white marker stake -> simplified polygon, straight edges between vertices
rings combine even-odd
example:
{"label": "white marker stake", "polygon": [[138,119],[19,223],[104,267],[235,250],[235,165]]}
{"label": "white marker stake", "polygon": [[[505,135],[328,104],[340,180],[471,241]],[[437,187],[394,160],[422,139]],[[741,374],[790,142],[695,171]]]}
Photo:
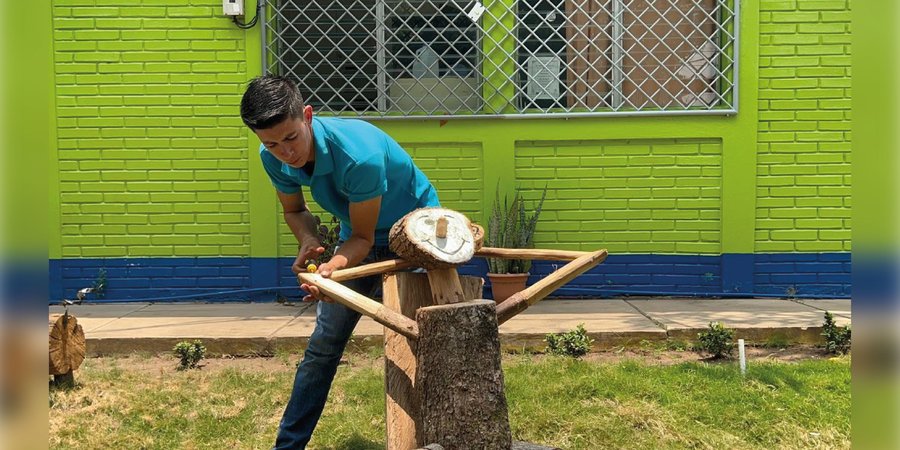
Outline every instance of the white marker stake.
{"label": "white marker stake", "polygon": [[740,371],[743,376],[746,372],[746,361],[745,348],[744,339],[739,339],[738,342],[739,349]]}

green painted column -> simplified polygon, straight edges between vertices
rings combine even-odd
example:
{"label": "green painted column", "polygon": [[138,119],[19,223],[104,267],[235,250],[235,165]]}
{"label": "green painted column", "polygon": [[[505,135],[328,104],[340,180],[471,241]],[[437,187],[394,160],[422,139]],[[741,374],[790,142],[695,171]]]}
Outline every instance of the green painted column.
{"label": "green painted column", "polygon": [[482,73],[484,77],[483,97],[485,103],[484,112],[488,114],[503,113],[515,113],[515,86],[509,76],[515,73],[515,60],[508,55],[516,55],[516,41],[515,37],[516,23],[514,0],[493,0],[484,2],[486,10],[482,19],[482,25],[483,29],[482,48],[484,59],[482,63]]}
{"label": "green painted column", "polygon": [[[278,224],[281,219],[277,206],[277,197],[266,173],[259,159],[259,140],[251,130],[244,128],[248,136],[248,145],[247,160],[249,175],[248,190],[250,226],[251,287],[265,287],[277,285],[278,268],[275,261],[278,251]],[[262,37],[261,22],[254,27],[245,31],[245,49],[246,53],[248,81],[252,78],[261,75],[263,71],[261,43]],[[249,21],[250,11],[256,11],[257,1],[249,0],[245,5]]]}

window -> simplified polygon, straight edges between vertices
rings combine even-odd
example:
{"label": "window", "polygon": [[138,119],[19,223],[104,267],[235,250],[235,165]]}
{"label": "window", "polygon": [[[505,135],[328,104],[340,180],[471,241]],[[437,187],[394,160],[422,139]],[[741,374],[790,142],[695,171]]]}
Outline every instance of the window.
{"label": "window", "polygon": [[387,117],[425,116],[636,113],[641,112],[734,112],[737,47],[737,0],[487,0],[477,1],[431,0],[270,0],[264,13],[265,71],[288,75],[297,80],[308,102],[320,111],[339,115]]}

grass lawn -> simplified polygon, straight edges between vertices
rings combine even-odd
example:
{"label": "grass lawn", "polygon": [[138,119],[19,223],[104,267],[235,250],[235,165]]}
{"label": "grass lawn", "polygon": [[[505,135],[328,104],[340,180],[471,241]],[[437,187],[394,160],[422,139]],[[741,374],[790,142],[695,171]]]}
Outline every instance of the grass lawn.
{"label": "grass lawn", "polygon": [[[529,355],[504,356],[504,368],[512,429],[515,439],[572,449],[627,448],[850,448],[850,358],[804,358],[792,362],[770,358],[751,360],[746,378],[742,378],[735,362],[706,363],[689,353],[667,352],[663,362],[659,354],[591,355],[585,360]],[[79,386],[72,391],[50,391],[50,448],[269,449],[291,387],[297,355],[283,355],[272,358],[211,359],[200,370],[176,371],[175,357],[88,358],[76,376]],[[375,354],[352,353],[340,368],[327,407],[310,447],[325,449],[384,449],[383,361]]]}

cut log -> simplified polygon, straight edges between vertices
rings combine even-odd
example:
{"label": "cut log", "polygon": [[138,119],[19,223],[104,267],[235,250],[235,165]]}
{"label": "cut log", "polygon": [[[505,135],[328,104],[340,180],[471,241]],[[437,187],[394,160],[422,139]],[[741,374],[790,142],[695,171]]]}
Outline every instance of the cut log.
{"label": "cut log", "polygon": [[461,213],[443,208],[420,208],[408,214],[392,226],[389,237],[390,247],[396,254],[420,267],[429,268],[443,268],[452,267],[469,261],[474,255],[476,241],[470,221]]}
{"label": "cut log", "polygon": [[446,450],[489,449],[503,450],[511,448],[511,438],[501,365],[499,335],[494,301],[475,300],[460,303],[420,308],[417,314],[420,335],[417,344],[418,364],[416,374],[416,383],[421,395],[422,421],[424,442],[441,444]]}
{"label": "cut log", "polygon": [[80,367],[85,357],[86,351],[86,344],[84,332],[74,315],[69,314],[63,314],[51,319],[49,325],[49,375],[69,375]]}
{"label": "cut log", "polygon": [[[399,334],[389,328],[385,328],[385,374],[387,450],[407,450],[422,445],[420,402],[420,397],[416,388],[416,341]],[[427,274],[403,272],[385,275],[383,286],[383,305],[410,318],[414,318],[418,308],[434,304]],[[477,277],[459,276],[465,299],[470,300],[482,297],[483,279]]]}

